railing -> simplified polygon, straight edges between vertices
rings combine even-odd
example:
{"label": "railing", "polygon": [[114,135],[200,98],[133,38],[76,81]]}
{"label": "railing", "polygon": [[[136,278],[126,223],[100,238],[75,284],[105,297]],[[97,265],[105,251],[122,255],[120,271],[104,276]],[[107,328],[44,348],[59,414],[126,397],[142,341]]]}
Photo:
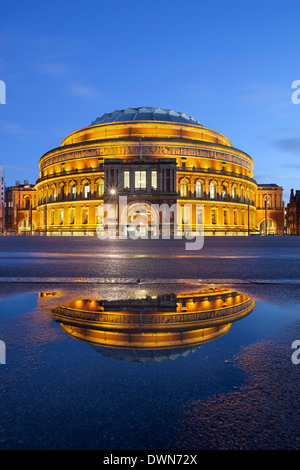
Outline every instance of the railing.
{"label": "railing", "polygon": [[252,199],[243,198],[237,195],[236,194],[233,198],[230,194],[226,193],[225,195],[221,195],[217,194],[216,196],[212,197],[211,197],[209,193],[204,192],[201,196],[197,197],[195,192],[188,190],[186,195],[185,196],[181,195],[180,189],[177,194],[178,198],[181,199],[190,199],[202,201],[216,201],[236,203],[249,205],[254,206],[256,205]]}
{"label": "railing", "polygon": [[76,193],[76,197],[73,193],[66,194],[62,193],[58,194],[55,198],[53,195],[39,199],[38,204],[39,205],[40,205],[63,202],[80,201],[101,200],[102,200],[104,196],[100,196],[96,191],[93,193],[89,192],[86,196],[83,192],[81,193]]}
{"label": "railing", "polygon": [[251,178],[250,177],[246,175],[242,175],[234,172],[229,172],[225,170],[218,170],[207,168],[192,167],[180,166],[182,167],[177,167],[177,171],[191,172],[198,173],[204,173],[214,175],[214,174],[218,175],[225,176],[233,177],[246,180],[254,183],[257,184],[255,179]]}
{"label": "railing", "polygon": [[[277,210],[281,210],[283,209],[283,205],[281,206],[277,206],[279,207],[275,206],[277,207],[268,206],[267,211]],[[265,206],[261,206],[261,207],[256,206],[256,210],[265,210]]]}
{"label": "railing", "polygon": [[[217,175],[233,177],[238,178],[252,182],[256,184],[256,180],[247,176],[248,175],[242,175],[234,172],[230,172],[223,170],[219,170],[203,168],[189,167],[182,166],[175,169],[178,171],[204,173],[212,175],[216,174]],[[44,176],[38,179],[36,182],[37,183],[41,182],[45,180],[57,177],[65,176],[69,176],[88,173],[104,173],[104,167],[103,165],[96,168],[89,168],[78,170],[79,169],[69,171],[55,172],[53,174]]]}
{"label": "railing", "polygon": [[90,168],[78,170],[79,169],[69,171],[55,172],[53,174],[44,176],[40,178],[36,181],[36,184],[40,182],[44,181],[48,179],[64,176],[69,176],[81,174],[90,173],[103,173],[104,171],[104,166],[100,166],[96,168]]}
{"label": "railing", "polygon": [[[244,313],[250,308],[254,306],[254,302],[251,298],[239,304],[231,306],[226,306],[220,309],[213,308],[208,310],[192,312],[169,312],[166,314],[162,314],[155,312],[143,312],[142,322],[143,326],[150,325],[173,325],[177,327],[180,325],[186,325],[197,322],[222,319]],[[128,324],[134,327],[141,324],[141,317],[139,313],[127,312],[121,310],[116,313],[109,312],[91,312],[82,310],[78,310],[67,307],[62,307],[58,306],[53,311],[55,317],[60,320],[68,319],[87,321],[93,321],[102,324],[113,324],[116,328],[120,325]]]}
{"label": "railing", "polygon": [[[89,201],[102,200],[107,197],[111,197],[111,195],[107,192],[101,195],[96,191],[87,193],[82,192],[74,194],[75,193],[63,194],[65,193],[60,193],[55,197],[51,195],[47,197],[41,198],[38,201],[38,206],[46,204],[66,202],[79,201]],[[170,196],[177,197],[177,192],[170,191],[158,192],[158,190],[151,188],[151,190],[145,189],[136,189],[131,192],[127,188],[118,190],[118,196],[125,195],[135,194],[136,195],[155,195],[159,194],[165,196]]]}
{"label": "railing", "polygon": [[[177,196],[177,198],[182,200],[191,199],[201,202],[210,201],[235,203],[248,205],[255,206],[254,200],[248,200],[237,195],[233,197],[228,194],[224,195],[217,195],[214,197],[210,197],[210,195],[205,193],[201,196],[197,197],[195,192],[187,191],[186,195],[182,197],[180,190],[177,192],[164,192],[158,194]],[[106,193],[100,196],[96,190],[95,192],[83,193],[76,193],[76,196],[72,193],[67,194],[61,193],[54,197],[53,195],[39,199],[38,206],[46,204],[66,202],[79,201],[88,201],[103,200],[105,197],[110,195]],[[140,189],[141,190],[135,190],[133,194],[157,194],[156,190],[149,191]],[[128,190],[121,190],[117,192],[119,195],[126,194],[130,194]],[[269,208],[270,211],[275,208]],[[282,209],[281,207],[276,209]]]}

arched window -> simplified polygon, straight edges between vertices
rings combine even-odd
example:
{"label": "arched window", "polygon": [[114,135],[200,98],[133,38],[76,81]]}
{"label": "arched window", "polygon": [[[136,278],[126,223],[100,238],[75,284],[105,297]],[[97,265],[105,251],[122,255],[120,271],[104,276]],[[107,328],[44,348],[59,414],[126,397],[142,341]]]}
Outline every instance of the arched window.
{"label": "arched window", "polygon": [[89,188],[90,188],[88,183],[87,182],[84,186],[84,197],[86,200],[89,196]]}
{"label": "arched window", "polygon": [[102,179],[98,184],[98,196],[101,197],[103,196],[104,192],[104,182]]}
{"label": "arched window", "polygon": [[197,181],[196,184],[196,198],[201,198],[202,196],[202,185],[200,181]]}
{"label": "arched window", "polygon": [[180,193],[181,197],[187,197],[187,188],[188,188],[186,180],[182,180],[180,184]]}
{"label": "arched window", "polygon": [[30,199],[29,197],[25,197],[25,208],[27,211],[30,207]]}
{"label": "arched window", "polygon": [[241,202],[244,202],[244,190],[242,187],[241,190],[240,196]]}
{"label": "arched window", "polygon": [[65,194],[64,185],[62,185],[60,190],[61,200],[64,200],[65,198]]}
{"label": "arched window", "polygon": [[222,199],[226,199],[227,190],[225,185],[222,185]]}
{"label": "arched window", "polygon": [[71,195],[72,199],[76,199],[76,185],[74,185],[76,184],[72,185],[71,190]]}
{"label": "arched window", "polygon": [[56,189],[56,187],[54,187],[53,192],[53,200],[56,201],[57,194]]}
{"label": "arched window", "polygon": [[236,187],[232,186],[232,190],[231,194],[232,198],[236,198],[235,197],[236,192],[235,194],[235,188]]}
{"label": "arched window", "polygon": [[214,183],[212,181],[210,184],[210,198],[213,199],[216,197],[216,187]]}

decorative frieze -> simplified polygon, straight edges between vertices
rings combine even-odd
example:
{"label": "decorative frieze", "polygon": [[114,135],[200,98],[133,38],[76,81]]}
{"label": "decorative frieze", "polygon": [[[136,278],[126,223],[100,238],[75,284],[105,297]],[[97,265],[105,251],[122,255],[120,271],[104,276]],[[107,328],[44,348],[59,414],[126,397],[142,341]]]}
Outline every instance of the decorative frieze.
{"label": "decorative frieze", "polygon": [[[156,145],[142,144],[142,153],[143,157],[163,156],[182,157],[198,157],[226,161],[240,165],[252,172],[253,170],[253,165],[248,158],[242,156],[234,153],[228,147],[228,152],[223,152],[216,150],[212,150],[196,147],[177,146],[169,145]],[[140,145],[120,145],[116,146],[112,146],[92,148],[88,149],[69,152],[62,152],[53,156],[45,157],[44,158],[40,165],[40,169],[42,170],[51,165],[74,159],[82,159],[94,157],[123,157],[140,156],[141,150]]]}

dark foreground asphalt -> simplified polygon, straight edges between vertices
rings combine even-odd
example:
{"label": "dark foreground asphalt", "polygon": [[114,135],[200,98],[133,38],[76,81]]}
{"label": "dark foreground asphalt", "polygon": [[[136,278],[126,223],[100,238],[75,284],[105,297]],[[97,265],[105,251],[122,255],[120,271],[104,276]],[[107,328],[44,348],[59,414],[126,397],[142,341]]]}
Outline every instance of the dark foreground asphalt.
{"label": "dark foreground asphalt", "polygon": [[[291,237],[245,238],[224,238],[206,238],[203,250],[187,253],[183,241],[154,241],[149,240],[102,242],[96,239],[34,238],[0,238],[0,339],[6,343],[6,364],[0,364],[0,450],[37,449],[137,450],[268,449],[300,449],[300,366],[292,362],[292,343],[300,338],[300,239]],[[248,295],[256,301],[253,313],[235,323],[226,335],[201,347],[187,356],[159,363],[130,363],[96,351],[91,345],[68,337],[53,319],[52,309],[67,300],[89,298],[131,298],[147,294],[154,295],[198,288],[207,283],[226,285]],[[40,292],[57,292],[53,297],[39,297]]]}

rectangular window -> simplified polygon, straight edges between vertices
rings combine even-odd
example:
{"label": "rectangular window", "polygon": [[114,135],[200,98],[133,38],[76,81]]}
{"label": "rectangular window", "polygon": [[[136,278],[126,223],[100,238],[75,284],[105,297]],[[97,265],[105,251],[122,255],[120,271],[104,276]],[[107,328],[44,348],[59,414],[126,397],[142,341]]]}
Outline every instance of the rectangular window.
{"label": "rectangular window", "polygon": [[224,225],[227,225],[228,223],[228,215],[227,210],[224,210]]}
{"label": "rectangular window", "polygon": [[126,170],[125,172],[124,170],[124,189],[130,189],[130,172]]}
{"label": "rectangular window", "polygon": [[88,210],[86,209],[84,210],[83,211],[83,224],[88,224]]}
{"label": "rectangular window", "polygon": [[211,224],[216,224],[216,212],[213,208],[211,211]]}
{"label": "rectangular window", "polygon": [[190,208],[185,205],[184,205],[182,209],[182,223],[185,225],[189,224],[189,219],[190,219],[189,215],[190,215],[189,209]]}
{"label": "rectangular window", "polygon": [[62,209],[60,212],[60,224],[63,224],[64,222],[64,212]]}
{"label": "rectangular window", "polygon": [[170,192],[170,169],[166,169],[166,191],[169,192]]}
{"label": "rectangular window", "polygon": [[237,213],[238,212],[234,211],[234,225],[237,225]]}
{"label": "rectangular window", "polygon": [[75,222],[75,211],[73,208],[70,213],[70,224],[74,224]]}
{"label": "rectangular window", "polygon": [[157,171],[151,171],[151,188],[155,190],[157,190]]}
{"label": "rectangular window", "polygon": [[198,207],[198,204],[196,207],[196,221],[197,225],[203,225],[204,221],[204,211],[203,207]]}
{"label": "rectangular window", "polygon": [[135,189],[146,189],[146,171],[135,171]]}
{"label": "rectangular window", "polygon": [[76,199],[76,186],[74,185],[73,184],[71,192],[72,195],[72,199]]}

